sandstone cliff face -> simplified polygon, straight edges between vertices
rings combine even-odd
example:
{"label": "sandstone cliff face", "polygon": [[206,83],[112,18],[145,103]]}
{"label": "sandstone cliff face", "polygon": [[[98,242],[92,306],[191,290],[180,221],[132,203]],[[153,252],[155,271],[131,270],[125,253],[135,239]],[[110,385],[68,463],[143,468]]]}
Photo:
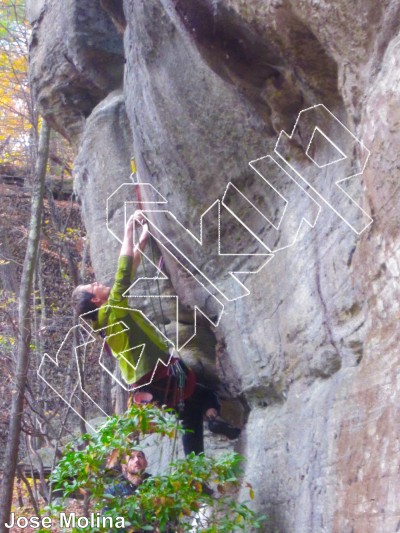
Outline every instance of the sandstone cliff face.
{"label": "sandstone cliff face", "polygon": [[[129,159],[135,154],[142,183],[151,183],[168,202],[167,207],[187,229],[198,235],[200,216],[218,200],[225,200],[221,208],[221,253],[236,254],[222,258],[191,243],[171,216],[151,214],[152,221],[207,275],[209,295],[197,279],[178,267],[166,247],[161,247],[170,276],[168,294],[178,294],[184,304],[178,317],[188,339],[195,304],[212,318],[225,306],[217,328],[204,319],[185,355],[217,383],[227,400],[237,399],[250,411],[238,447],[246,458],[246,478],[256,486],[256,507],[270,516],[266,531],[293,532],[359,532],[396,531],[400,523],[398,467],[398,367],[399,265],[398,170],[400,69],[399,64],[399,6],[394,0],[382,2],[218,0],[214,1],[124,0],[124,21],[120,2],[72,1],[63,3],[47,0],[36,18],[31,55],[32,84],[45,117],[78,146],[75,173],[91,243],[92,260],[100,280],[111,280],[119,244],[105,228],[106,200],[130,176]],[[321,103],[333,113],[305,114],[290,144],[278,145],[287,162],[273,151],[282,128],[290,135],[300,111]],[[345,126],[372,152],[363,174],[341,185],[360,205],[358,209],[333,184],[361,170],[367,156],[364,147],[350,138]],[[204,220],[204,238],[212,245],[218,238],[217,210],[211,209]],[[226,272],[258,270],[267,250],[263,243],[276,253],[258,273],[240,275],[249,295]],[[117,232],[122,225],[124,197],[107,213]],[[254,164],[270,185],[247,164],[270,154],[282,168],[267,160]],[[320,133],[309,143],[315,125],[341,149],[341,153]],[[295,243],[291,240],[302,217],[306,220]],[[226,402],[234,419],[239,405]],[[228,189],[231,182],[248,200]],[[243,227],[230,211],[234,211],[252,232]],[[127,63],[122,74],[122,49]],[[305,186],[294,169],[313,187]],[[170,329],[175,326],[169,305]],[[305,188],[298,187],[283,170]]]}
{"label": "sandstone cliff face", "polygon": [[[65,2],[44,2],[38,18],[33,23],[33,31],[30,46],[30,74],[34,97],[42,108],[46,110],[46,117],[50,125],[70,140],[76,143],[84,125],[94,106],[100,102],[111,91],[120,86],[123,69],[124,56],[120,37],[108,15],[101,9],[98,2],[88,1],[78,2],[66,0]],[[31,2],[31,9],[34,16],[34,2]]]}

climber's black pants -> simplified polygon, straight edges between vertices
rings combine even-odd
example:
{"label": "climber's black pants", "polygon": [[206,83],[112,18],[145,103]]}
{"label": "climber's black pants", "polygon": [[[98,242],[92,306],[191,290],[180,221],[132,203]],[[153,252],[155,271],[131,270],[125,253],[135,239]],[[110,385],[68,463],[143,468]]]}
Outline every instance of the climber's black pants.
{"label": "climber's black pants", "polygon": [[[220,406],[215,392],[211,389],[197,382],[194,392],[184,403],[184,407],[183,412],[179,413],[179,417],[185,430],[190,430],[190,432],[184,434],[182,439],[185,456],[192,452],[196,454],[204,453],[203,427],[203,417],[208,409],[213,408],[219,412]],[[151,384],[142,389],[149,392],[153,395],[153,400],[161,405],[165,403],[165,395],[160,384],[164,381],[162,380],[155,383],[154,388]],[[173,390],[174,384],[170,382],[170,386]]]}
{"label": "climber's black pants", "polygon": [[192,396],[185,401],[185,405],[183,411],[180,416],[184,429],[192,431],[183,434],[182,440],[185,456],[192,452],[196,454],[204,453],[203,427],[203,416],[208,409],[213,408],[219,411],[220,406],[216,395],[214,391],[203,385],[198,383]]}

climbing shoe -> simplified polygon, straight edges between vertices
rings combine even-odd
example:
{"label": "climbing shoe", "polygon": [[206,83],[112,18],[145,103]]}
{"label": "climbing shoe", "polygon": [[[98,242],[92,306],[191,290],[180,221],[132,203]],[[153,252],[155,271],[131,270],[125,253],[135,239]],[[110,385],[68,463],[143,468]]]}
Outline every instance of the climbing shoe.
{"label": "climbing shoe", "polygon": [[238,438],[242,430],[231,425],[220,417],[212,417],[214,418],[209,418],[208,423],[209,430],[213,433],[220,434],[225,436],[231,440]]}

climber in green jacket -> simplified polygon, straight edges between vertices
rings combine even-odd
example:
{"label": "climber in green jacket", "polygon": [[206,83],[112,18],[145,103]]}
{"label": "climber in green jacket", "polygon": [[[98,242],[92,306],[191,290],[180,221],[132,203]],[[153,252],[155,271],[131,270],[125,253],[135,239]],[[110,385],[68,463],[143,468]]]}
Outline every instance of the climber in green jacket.
{"label": "climber in green jacket", "polygon": [[127,384],[136,383],[155,368],[158,360],[168,363],[169,355],[169,346],[166,340],[157,331],[151,323],[145,319],[141,312],[130,308],[128,298],[124,295],[132,284],[138,267],[140,263],[140,252],[144,249],[148,236],[148,227],[145,223],[138,243],[133,247],[133,233],[135,225],[143,220],[141,212],[137,211],[128,221],[121,249],[115,281],[112,288],[97,282],[78,286],[74,291],[72,296],[73,304],[79,314],[85,313],[84,317],[93,320],[93,329],[98,330],[102,329],[107,340],[107,344],[118,361],[123,378]]}
{"label": "climber in green jacket", "polygon": [[[139,265],[141,256],[148,238],[148,227],[141,211],[136,211],[134,215],[128,220],[121,249],[116,277],[112,288],[97,282],[79,286],[73,291],[72,302],[77,314],[93,321],[93,330],[102,331],[113,356],[117,359],[124,379],[127,383],[148,393],[155,402],[177,408],[176,387],[177,378],[166,368],[171,358],[169,350],[172,345],[144,316],[140,311],[131,308],[125,295],[132,283]],[[203,414],[209,421],[209,427],[212,432],[222,434],[231,439],[237,438],[240,432],[218,416],[219,404],[215,392],[194,380],[192,389],[185,388],[185,396],[180,398],[182,404],[180,415],[184,428],[192,430],[183,437],[184,450],[186,454],[191,452],[200,453],[204,451],[203,440]],[[137,245],[133,241],[133,233],[136,225],[142,226],[142,231]],[[177,366],[182,368],[187,376],[192,373],[181,360]]]}

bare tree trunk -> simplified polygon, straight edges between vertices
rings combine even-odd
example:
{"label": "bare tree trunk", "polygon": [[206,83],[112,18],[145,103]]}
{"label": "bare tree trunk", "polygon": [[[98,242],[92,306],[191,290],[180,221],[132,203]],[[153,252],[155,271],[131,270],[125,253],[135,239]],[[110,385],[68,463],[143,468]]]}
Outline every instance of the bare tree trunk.
{"label": "bare tree trunk", "polygon": [[[80,380],[80,386],[77,391],[80,400],[79,407],[79,415],[80,413],[79,422],[80,430],[81,434],[87,433],[86,420],[85,396],[83,391],[85,390],[85,363],[83,359],[86,359],[86,349],[82,349],[81,343],[78,337],[78,333],[76,329],[74,329],[73,334],[73,351],[77,350],[77,362],[79,370]],[[77,323],[78,319],[74,312],[74,323]]]}
{"label": "bare tree trunk", "polygon": [[[62,225],[60,218],[58,214],[57,209],[51,189],[49,184],[45,189],[49,207],[50,215],[53,225],[58,232],[63,233],[65,229]],[[78,270],[71,252],[67,243],[61,241],[61,250],[64,255],[67,259],[72,280],[75,286],[81,283],[81,279]]]}
{"label": "bare tree trunk", "polygon": [[38,505],[38,504],[34,496],[32,489],[28,480],[25,476],[25,475],[21,467],[17,467],[17,470],[19,474],[19,476],[24,483],[28,493],[31,504],[35,512],[36,516],[40,516],[40,511]]}
{"label": "bare tree trunk", "polygon": [[[34,369],[36,377],[38,377],[36,373],[40,363],[42,355],[46,350],[42,332],[47,325],[46,307],[42,270],[42,254],[40,248],[38,251],[38,256],[36,276],[37,284],[39,289],[40,301],[40,319],[39,334],[37,334],[37,340],[33,343],[36,347],[37,361]],[[40,401],[40,406],[43,411],[46,411],[46,404],[45,383],[42,379],[37,380],[38,394],[38,404]],[[47,424],[46,422],[46,431],[48,431]]]}
{"label": "bare tree trunk", "polygon": [[12,502],[14,480],[17,463],[20,433],[24,405],[24,393],[29,363],[29,348],[31,335],[30,312],[30,300],[37,254],[40,237],[41,217],[43,204],[44,186],[48,156],[50,129],[44,120],[39,139],[39,146],[32,191],[31,217],[29,234],[20,287],[19,310],[19,323],[15,380],[12,401],[8,436],[4,459],[4,464],[0,503],[0,533],[5,533],[8,529],[5,525],[9,520]]}
{"label": "bare tree trunk", "polygon": [[44,467],[41,457],[32,445],[32,439],[28,436],[27,440],[30,451],[34,456],[36,460],[37,468],[39,475],[40,483],[40,487],[39,492],[46,502],[47,504],[49,501],[49,488],[45,478]]}
{"label": "bare tree trunk", "polygon": [[[128,405],[129,393],[122,387],[116,387],[115,398],[115,413],[120,415],[126,411]],[[116,375],[117,379],[122,380],[122,374],[118,366],[116,370]]]}
{"label": "bare tree trunk", "polygon": [[[113,411],[112,398],[111,394],[112,382],[112,378],[108,372],[101,372],[101,379],[100,388],[101,392],[100,399],[100,406],[108,415],[112,415]],[[112,357],[107,357],[104,362],[104,363],[108,370],[112,373],[115,369],[115,365]]]}
{"label": "bare tree trunk", "polygon": [[5,227],[0,227],[0,242],[2,243],[0,257],[4,262],[0,271],[0,287],[7,291],[17,294],[18,287],[17,286],[17,278],[15,265],[15,261],[11,258],[11,254],[8,249],[8,243],[6,234],[7,230]]}

